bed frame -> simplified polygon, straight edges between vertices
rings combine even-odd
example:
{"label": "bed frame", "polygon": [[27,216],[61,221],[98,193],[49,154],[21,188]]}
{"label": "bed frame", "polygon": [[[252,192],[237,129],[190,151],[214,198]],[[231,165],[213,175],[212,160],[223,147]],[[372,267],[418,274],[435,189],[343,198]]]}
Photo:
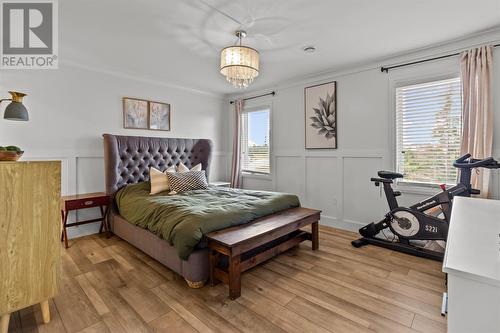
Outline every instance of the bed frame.
{"label": "bed frame", "polygon": [[[212,151],[212,141],[204,139],[183,139],[150,137],[118,136],[104,133],[104,151],[106,192],[113,200],[109,218],[111,231],[118,236],[136,247],[184,277],[190,287],[199,288],[203,286],[210,276],[210,265],[209,250],[206,244],[199,244],[186,261],[179,258],[174,247],[148,230],[136,226],[119,215],[114,199],[115,193],[124,186],[149,180],[149,168],[154,167],[162,171],[181,162],[190,168],[200,163],[208,178]],[[283,222],[283,216],[288,216],[287,212],[294,213],[296,209],[291,209],[267,216],[259,219],[260,223],[272,223]],[[301,216],[286,222],[291,225],[300,224],[303,219]],[[283,246],[278,244],[269,244],[275,247],[272,251],[273,255],[279,253]],[[314,220],[318,222],[320,212],[309,210]],[[240,226],[245,235],[253,228]],[[278,230],[273,230],[271,234],[277,234]],[[200,242],[207,242],[206,238]],[[317,239],[317,226],[315,235]],[[300,241],[307,239],[302,237]]]}
{"label": "bed frame", "polygon": [[189,168],[201,163],[208,179],[210,168],[210,164],[213,145],[211,141],[206,139],[187,139],[129,136],[120,136],[108,134],[104,134],[105,185],[107,194],[113,199],[109,217],[110,227],[112,232],[184,277],[190,287],[195,288],[203,286],[209,276],[209,265],[208,248],[196,249],[186,261],[180,259],[174,247],[151,232],[127,222],[124,218],[119,215],[114,199],[115,193],[124,186],[149,180],[149,168],[154,167],[162,171],[173,165],[177,165],[181,162]]}

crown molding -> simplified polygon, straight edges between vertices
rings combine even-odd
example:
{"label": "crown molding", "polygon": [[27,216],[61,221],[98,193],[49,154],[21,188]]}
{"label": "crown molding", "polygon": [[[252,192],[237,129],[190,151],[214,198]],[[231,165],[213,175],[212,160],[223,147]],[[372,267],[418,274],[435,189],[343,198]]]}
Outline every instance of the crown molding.
{"label": "crown molding", "polygon": [[116,77],[124,79],[136,81],[154,85],[157,85],[181,90],[222,100],[224,100],[224,94],[189,87],[164,81],[141,76],[123,72],[101,68],[99,67],[86,65],[82,63],[66,59],[62,60],[61,58],[60,63],[60,67],[63,66],[80,69],[97,73]]}
{"label": "crown molding", "polygon": [[[492,28],[458,38],[402,52],[368,61],[351,64],[324,71],[293,77],[268,85],[265,87],[252,90],[247,90],[244,94],[230,93],[224,95],[226,102],[238,98],[245,98],[256,94],[260,94],[270,90],[275,90],[278,96],[280,90],[304,85],[317,84],[324,82],[331,81],[332,79],[355,74],[372,70],[380,70],[380,67],[392,65],[400,63],[416,61],[431,57],[435,57],[452,53],[460,52],[470,48],[477,47],[481,45],[498,43],[500,40],[500,26],[496,26]],[[385,72],[380,74],[387,75]]]}

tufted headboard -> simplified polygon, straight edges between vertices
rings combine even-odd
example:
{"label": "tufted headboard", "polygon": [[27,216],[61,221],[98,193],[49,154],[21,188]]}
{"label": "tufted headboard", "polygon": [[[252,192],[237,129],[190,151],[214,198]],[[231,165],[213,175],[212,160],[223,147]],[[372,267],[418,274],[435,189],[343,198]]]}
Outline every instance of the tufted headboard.
{"label": "tufted headboard", "polygon": [[104,134],[104,152],[106,193],[113,197],[116,191],[128,184],[138,183],[149,180],[149,168],[154,167],[162,171],[173,165],[177,165],[181,162],[189,168],[199,163],[202,163],[202,169],[206,171],[207,179],[209,174],[212,146],[211,140],[205,139],[191,139],[171,138],[149,137],[127,136],[120,136],[108,134]]}

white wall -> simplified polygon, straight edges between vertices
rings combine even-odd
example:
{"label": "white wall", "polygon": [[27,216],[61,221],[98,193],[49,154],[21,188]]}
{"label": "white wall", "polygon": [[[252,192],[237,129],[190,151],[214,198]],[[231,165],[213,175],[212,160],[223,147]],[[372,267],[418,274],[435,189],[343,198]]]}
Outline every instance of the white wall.
{"label": "white wall", "polygon": [[[62,64],[59,70],[40,70],[24,71],[12,70],[0,72],[0,96],[8,97],[7,90],[17,90],[28,94],[24,101],[29,111],[30,122],[16,122],[0,119],[0,145],[18,145],[26,152],[22,159],[57,159],[62,161],[63,170],[62,189],[63,194],[85,193],[104,190],[104,168],[102,146],[102,133],[130,135],[195,138],[208,138],[214,141],[213,167],[211,173],[211,180],[226,179],[226,153],[226,115],[223,109],[221,97],[177,87],[142,81],[112,73],[104,73],[72,65]],[[171,132],[123,129],[122,100],[124,96],[148,99],[171,103]],[[79,235],[97,230],[95,224],[71,229],[71,235]],[[82,215],[86,216],[96,214],[95,210]]]}
{"label": "white wall", "polygon": [[[250,96],[274,90],[278,93],[274,98],[250,101],[251,105],[272,104],[272,176],[267,178],[255,176],[244,176],[243,184],[244,188],[282,191],[298,194],[304,206],[323,210],[321,223],[354,230],[372,221],[378,221],[388,209],[385,199],[370,180],[378,170],[395,168],[394,157],[394,121],[393,93],[395,84],[459,75],[458,57],[394,70],[388,74],[380,72],[380,66],[404,61],[412,58],[398,57],[367,66],[285,83],[246,95]],[[304,150],[304,86],[337,80],[338,150]],[[500,49],[495,51],[493,87],[495,122],[494,156],[500,158],[500,99],[498,91],[500,84]],[[407,189],[399,200],[401,204],[416,202],[427,196],[422,189]],[[480,40],[463,41],[446,47],[450,50],[467,47],[486,40],[498,40],[500,36],[481,36]],[[496,170],[494,180],[494,198],[500,198],[500,170]],[[437,48],[424,51],[426,56],[438,55],[447,50]],[[436,193],[438,188],[430,192]]]}

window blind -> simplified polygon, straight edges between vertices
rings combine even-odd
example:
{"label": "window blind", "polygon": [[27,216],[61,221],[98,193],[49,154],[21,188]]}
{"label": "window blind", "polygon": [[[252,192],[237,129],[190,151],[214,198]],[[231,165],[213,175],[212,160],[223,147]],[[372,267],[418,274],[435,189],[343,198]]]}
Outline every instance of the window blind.
{"label": "window blind", "polygon": [[402,181],[421,183],[440,184],[440,183],[453,184],[457,182],[457,169],[452,166],[453,162],[458,156],[460,151],[462,120],[461,113],[462,97],[461,78],[450,79],[430,82],[415,85],[403,86],[396,89],[396,104],[397,170],[405,176]]}
{"label": "window blind", "polygon": [[270,173],[270,145],[269,141],[270,135],[270,112],[269,108],[250,110],[242,112],[242,131],[241,135],[242,167],[243,172],[253,173],[268,174]]}

